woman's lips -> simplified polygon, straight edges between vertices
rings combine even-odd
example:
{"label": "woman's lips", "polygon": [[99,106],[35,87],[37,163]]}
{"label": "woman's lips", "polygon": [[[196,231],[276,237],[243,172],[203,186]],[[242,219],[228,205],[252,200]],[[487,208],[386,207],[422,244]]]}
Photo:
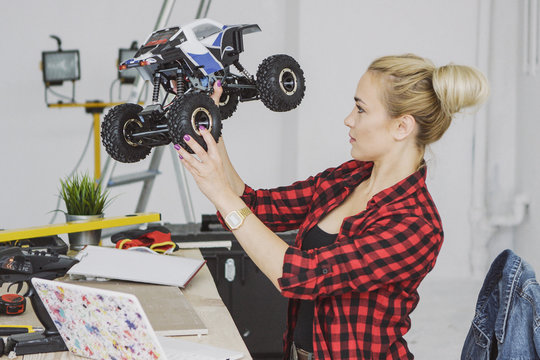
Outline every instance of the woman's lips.
{"label": "woman's lips", "polygon": [[350,139],[350,142],[355,142],[356,141],[353,137],[349,135]]}

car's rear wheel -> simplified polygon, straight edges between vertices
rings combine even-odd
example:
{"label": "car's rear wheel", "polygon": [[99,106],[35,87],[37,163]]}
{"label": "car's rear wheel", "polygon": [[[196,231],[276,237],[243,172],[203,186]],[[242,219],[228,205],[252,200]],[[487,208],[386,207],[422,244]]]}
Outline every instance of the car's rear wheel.
{"label": "car's rear wheel", "polygon": [[200,134],[199,127],[204,126],[209,131],[217,142],[221,134],[222,123],[221,125],[220,111],[211,98],[205,94],[201,93],[191,93],[185,95],[179,99],[175,100],[167,114],[169,134],[174,144],[178,144],[191,153],[194,153],[184,140],[184,136],[188,135],[194,139],[207,151],[207,146],[205,141]]}
{"label": "car's rear wheel", "polygon": [[115,160],[125,163],[130,163],[137,162],[145,158],[151,151],[151,147],[142,145],[140,141],[133,138],[132,134],[143,127],[138,115],[143,109],[140,105],[130,103],[126,103],[112,107],[104,118],[101,129],[102,143],[109,155]]}
{"label": "car's rear wheel", "polygon": [[220,98],[219,103],[219,109],[222,120],[226,119],[232,116],[237,109],[239,101],[239,96],[236,91],[227,91],[226,89]]}
{"label": "car's rear wheel", "polygon": [[289,111],[297,107],[301,102],[304,96],[305,90],[305,80],[303,71],[295,60],[291,56],[280,54],[268,57],[260,64],[257,73],[257,88],[262,102],[271,110],[279,112]]}

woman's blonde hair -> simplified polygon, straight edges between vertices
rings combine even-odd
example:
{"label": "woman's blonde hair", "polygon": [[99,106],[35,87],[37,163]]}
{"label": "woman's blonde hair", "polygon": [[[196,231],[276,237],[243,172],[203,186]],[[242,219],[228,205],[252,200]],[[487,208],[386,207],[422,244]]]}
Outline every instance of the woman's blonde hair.
{"label": "woman's blonde hair", "polygon": [[395,117],[409,114],[413,116],[418,124],[417,144],[423,152],[425,146],[438,140],[448,128],[454,114],[464,108],[480,104],[486,99],[489,93],[489,87],[485,76],[477,69],[467,66],[451,64],[436,68],[431,61],[411,54],[396,56],[387,56],[377,59],[369,66],[368,71],[379,77],[383,85],[382,99],[390,116]]}

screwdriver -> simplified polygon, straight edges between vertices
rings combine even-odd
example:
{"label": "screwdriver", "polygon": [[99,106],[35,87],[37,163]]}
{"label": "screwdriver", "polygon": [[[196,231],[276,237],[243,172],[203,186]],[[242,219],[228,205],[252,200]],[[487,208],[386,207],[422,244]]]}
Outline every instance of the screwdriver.
{"label": "screwdriver", "polygon": [[0,325],[0,336],[7,336],[15,334],[30,333],[42,331],[44,330],[43,328],[30,326],[28,325]]}

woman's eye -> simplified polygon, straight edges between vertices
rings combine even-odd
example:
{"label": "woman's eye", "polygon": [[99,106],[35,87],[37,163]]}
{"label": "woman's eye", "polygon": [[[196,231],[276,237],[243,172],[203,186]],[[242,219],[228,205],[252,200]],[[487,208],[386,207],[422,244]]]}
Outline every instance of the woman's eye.
{"label": "woman's eye", "polygon": [[358,113],[364,113],[364,109],[361,107],[357,105]]}

